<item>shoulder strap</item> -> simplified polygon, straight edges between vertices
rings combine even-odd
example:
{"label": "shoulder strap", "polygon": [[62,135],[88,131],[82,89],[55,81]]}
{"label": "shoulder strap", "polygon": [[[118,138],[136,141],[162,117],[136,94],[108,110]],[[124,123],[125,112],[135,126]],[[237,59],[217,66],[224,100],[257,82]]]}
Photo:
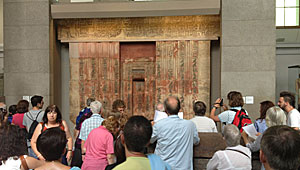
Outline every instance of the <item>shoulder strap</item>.
{"label": "shoulder strap", "polygon": [[43,132],[45,127],[45,123],[43,122],[41,122],[42,126],[41,130],[41,134]]}
{"label": "shoulder strap", "polygon": [[[30,120],[34,121],[34,120],[32,116],[30,111],[26,112],[29,114],[25,114]],[[28,116],[29,115],[31,116]]]}
{"label": "shoulder strap", "polygon": [[24,157],[24,155],[22,155],[20,156],[21,164],[25,170],[29,170],[28,166]]}
{"label": "shoulder strap", "polygon": [[234,109],[230,109],[231,111],[238,112],[240,110]]}
{"label": "shoulder strap", "polygon": [[42,111],[43,110],[40,110],[37,115],[35,120],[37,120],[37,119],[39,115]]}
{"label": "shoulder strap", "polygon": [[249,155],[248,155],[245,153],[241,151],[233,149],[227,149],[225,150],[235,151],[240,153],[246,156],[250,159]]}

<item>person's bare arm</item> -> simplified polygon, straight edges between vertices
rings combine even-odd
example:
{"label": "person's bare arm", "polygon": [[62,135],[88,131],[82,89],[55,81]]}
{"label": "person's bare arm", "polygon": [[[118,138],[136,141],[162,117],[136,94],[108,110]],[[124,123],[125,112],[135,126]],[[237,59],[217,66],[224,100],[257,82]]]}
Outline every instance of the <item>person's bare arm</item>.
{"label": "person's bare arm", "polygon": [[[28,168],[31,169],[35,169],[41,166],[46,162],[42,160],[38,160],[32,157],[28,156],[27,158],[26,156],[26,160],[25,158]],[[21,166],[21,169],[24,170],[24,168],[25,167]]]}
{"label": "person's bare arm", "polygon": [[114,158],[115,157],[114,154],[107,154],[107,156],[108,164],[112,164],[115,163]]}
{"label": "person's bare arm", "polygon": [[215,113],[218,107],[219,109],[220,105],[219,103],[221,102],[221,99],[219,98],[215,101],[214,106],[211,111],[210,114],[210,118],[214,120],[215,122],[219,122],[220,121],[219,117],[215,115]]}
{"label": "person's bare arm", "polygon": [[77,138],[79,134],[79,130],[75,129],[74,130],[74,139],[76,139]]}
{"label": "person's bare arm", "polygon": [[38,152],[36,144],[38,136],[41,134],[42,126],[41,124],[38,124],[35,130],[31,139],[31,147],[34,152],[40,160],[45,160],[45,159],[40,152]]}
{"label": "person's bare arm", "polygon": [[66,133],[67,141],[68,139],[67,146],[68,148],[66,158],[67,156],[67,160],[70,161],[72,156],[73,143],[71,135],[67,124],[66,121],[63,120],[62,123],[64,127],[64,129]]}
{"label": "person's bare arm", "polygon": [[81,148],[82,152],[81,150],[82,154],[82,161],[84,161],[86,150],[85,145],[84,147],[85,141],[86,140],[81,140]]}

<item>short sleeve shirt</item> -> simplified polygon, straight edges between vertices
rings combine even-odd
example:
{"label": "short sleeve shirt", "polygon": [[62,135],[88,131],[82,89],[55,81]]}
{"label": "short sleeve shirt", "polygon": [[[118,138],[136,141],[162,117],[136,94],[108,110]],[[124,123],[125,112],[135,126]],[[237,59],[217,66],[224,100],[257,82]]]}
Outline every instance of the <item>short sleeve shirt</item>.
{"label": "short sleeve shirt", "polygon": [[217,129],[214,121],[211,119],[205,116],[195,116],[194,118],[190,119],[196,126],[198,132],[217,132]]}
{"label": "short sleeve shirt", "polygon": [[43,122],[42,121],[44,115],[44,111],[40,110],[30,110],[29,112],[25,113],[23,120],[23,124],[26,128],[26,129],[28,132],[33,121],[37,118],[38,123],[39,122]]}
{"label": "short sleeve shirt", "polygon": [[93,160],[106,160],[107,158],[107,154],[113,154],[114,152],[114,148],[113,137],[112,135],[105,127],[101,126],[100,127],[93,129],[88,136],[88,137],[85,143],[86,151],[85,161],[90,159]]}
{"label": "short sleeve shirt", "polygon": [[25,128],[25,127],[22,123],[23,121],[24,113],[18,113],[14,115],[13,116],[12,123],[19,126],[21,128]]}
{"label": "short sleeve shirt", "polygon": [[291,127],[296,127],[300,128],[300,114],[298,110],[296,109],[291,110],[288,114],[287,121],[287,125]]}
{"label": "short sleeve shirt", "polygon": [[86,119],[82,124],[82,126],[80,130],[80,132],[79,139],[83,140],[87,140],[89,133],[94,129],[100,127],[104,119],[100,116],[102,115],[97,114],[93,114],[90,118]]}
{"label": "short sleeve shirt", "polygon": [[151,167],[149,159],[145,157],[128,157],[125,162],[124,162],[113,169],[114,170],[151,170]]}
{"label": "short sleeve shirt", "polygon": [[[229,109],[229,110],[224,111],[218,115],[219,120],[224,123],[228,124],[232,124],[233,121],[235,116],[236,112]],[[240,110],[243,108],[241,107],[231,107],[231,109]],[[247,111],[245,111],[247,115],[248,115]]]}

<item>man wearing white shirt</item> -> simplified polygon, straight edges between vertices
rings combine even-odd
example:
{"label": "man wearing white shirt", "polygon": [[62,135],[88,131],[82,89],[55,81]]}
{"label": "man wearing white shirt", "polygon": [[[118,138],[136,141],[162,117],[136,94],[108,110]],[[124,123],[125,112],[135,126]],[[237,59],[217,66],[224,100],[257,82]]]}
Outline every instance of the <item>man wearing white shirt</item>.
{"label": "man wearing white shirt", "polygon": [[223,133],[227,146],[228,147],[224,150],[220,150],[214,153],[213,157],[210,159],[207,165],[207,170],[221,170],[219,169],[226,170],[224,169],[231,170],[237,170],[235,169],[244,170],[250,170],[252,169],[251,158],[251,152],[248,148],[241,145],[240,144],[241,135],[239,130],[235,125],[231,124],[224,126],[224,129]]}
{"label": "man wearing white shirt", "polygon": [[196,125],[196,127],[198,132],[218,132],[214,121],[211,119],[205,116],[206,110],[206,106],[204,102],[200,101],[195,101],[193,105],[193,109],[195,113],[195,117],[190,120]]}
{"label": "man wearing white shirt", "polygon": [[282,109],[287,113],[287,125],[294,128],[295,130],[299,130],[300,126],[300,114],[298,110],[296,109],[295,108],[295,97],[292,93],[285,91],[284,91],[280,93],[280,97],[278,102],[278,106]]}

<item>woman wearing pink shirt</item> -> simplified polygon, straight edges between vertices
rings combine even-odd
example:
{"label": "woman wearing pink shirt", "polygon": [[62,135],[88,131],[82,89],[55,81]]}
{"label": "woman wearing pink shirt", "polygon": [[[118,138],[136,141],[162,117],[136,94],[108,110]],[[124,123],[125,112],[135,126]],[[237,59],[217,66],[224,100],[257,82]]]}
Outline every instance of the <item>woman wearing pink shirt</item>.
{"label": "woman wearing pink shirt", "polygon": [[115,163],[114,162],[114,151],[113,136],[118,130],[119,123],[118,122],[113,115],[104,120],[101,126],[92,130],[88,136],[88,137],[85,143],[86,151],[86,153],[83,153],[83,161],[82,170],[105,170],[105,167],[109,164]]}
{"label": "woman wearing pink shirt", "polygon": [[25,128],[25,126],[23,124],[23,118],[25,113],[28,112],[29,108],[29,102],[26,100],[20,100],[17,105],[17,112],[14,116],[13,114],[12,123],[12,124],[17,125],[21,128]]}

